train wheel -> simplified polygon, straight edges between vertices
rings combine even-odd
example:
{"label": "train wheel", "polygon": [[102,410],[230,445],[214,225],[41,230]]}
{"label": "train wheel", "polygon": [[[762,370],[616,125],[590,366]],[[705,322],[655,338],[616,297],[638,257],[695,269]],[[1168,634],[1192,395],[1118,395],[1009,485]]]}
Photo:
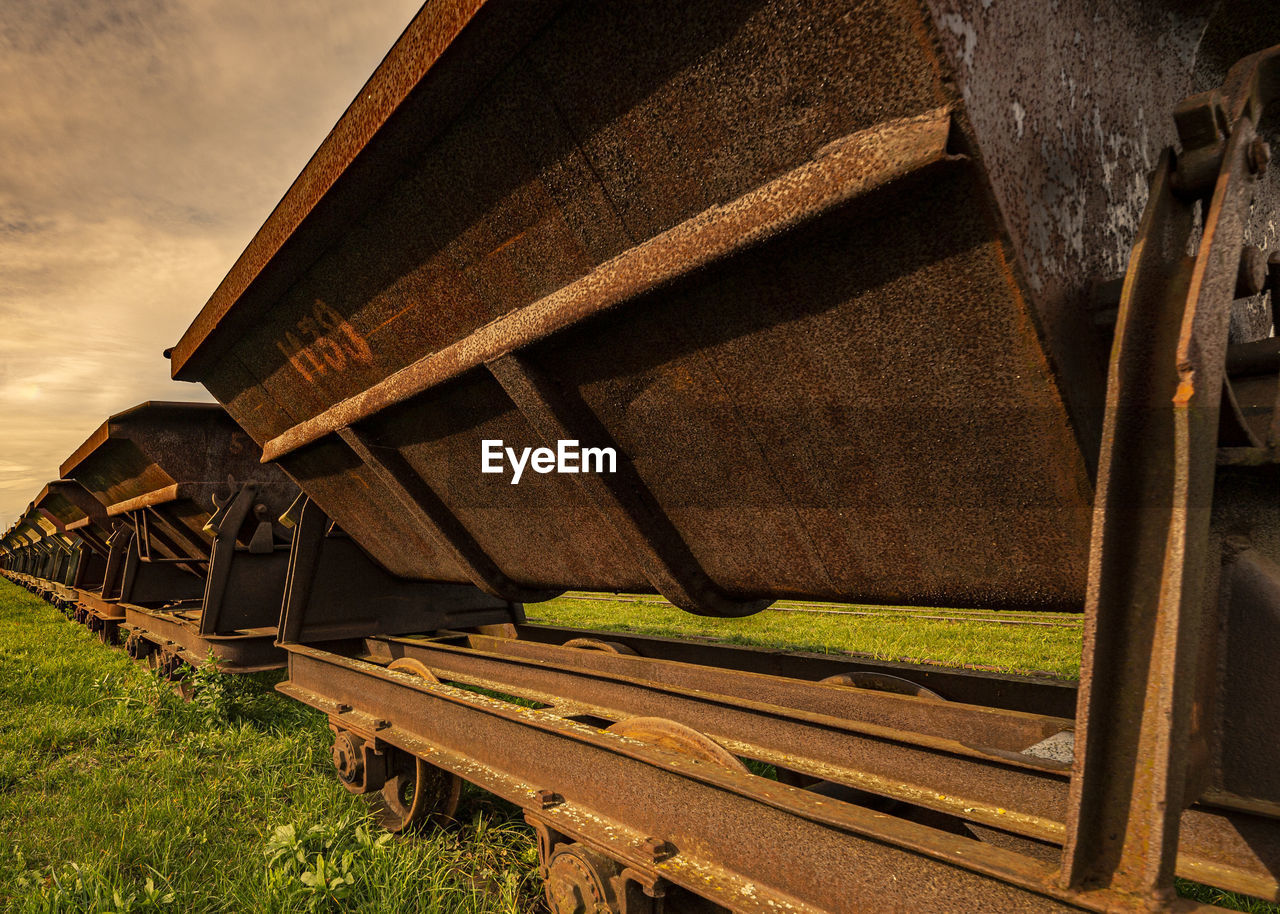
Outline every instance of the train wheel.
{"label": "train wheel", "polygon": [[390,670],[410,673],[429,682],[438,683],[440,679],[424,664],[415,658],[403,657],[394,660],[386,667]]}
{"label": "train wheel", "polygon": [[945,701],[943,697],[929,689],[904,678],[882,673],[864,671],[837,674],[821,680],[822,683],[912,696],[930,700]]}
{"label": "train wheel", "polygon": [[119,644],[119,623],[111,620],[101,620],[101,625],[98,632],[101,642],[108,646],[115,646]]}
{"label": "train wheel", "polygon": [[170,682],[179,682],[183,677],[183,670],[187,663],[177,654],[167,650],[153,650],[148,657],[149,666],[162,678]]}
{"label": "train wheel", "polygon": [[558,846],[547,863],[544,887],[546,900],[552,914],[611,914],[619,909],[613,886],[613,879],[621,872],[618,864],[606,856],[580,844]]}
{"label": "train wheel", "polygon": [[572,639],[564,643],[564,647],[592,650],[616,654],[638,656],[638,652],[624,643],[583,637]]}
{"label": "train wheel", "polygon": [[384,827],[394,833],[403,833],[418,824],[429,821],[440,826],[452,820],[459,804],[462,780],[451,773],[398,750],[389,750],[396,755],[390,763],[392,771],[380,792],[374,796],[374,806]]}
{"label": "train wheel", "polygon": [[[452,819],[458,807],[462,783],[459,777],[400,750],[388,749],[391,754],[387,779],[380,792],[374,796],[373,803],[385,828],[394,833],[401,833],[424,821],[442,824]],[[399,658],[388,665],[388,669],[409,673],[432,682],[440,681],[424,664],[414,658]]]}
{"label": "train wheel", "polygon": [[128,634],[125,644],[126,653],[132,658],[139,661],[147,661],[155,649],[154,645],[135,631]]}
{"label": "train wheel", "polygon": [[709,737],[687,726],[668,719],[653,717],[635,717],[618,722],[607,728],[609,732],[676,751],[684,755],[710,762],[728,770],[748,773],[744,764],[724,747]]}

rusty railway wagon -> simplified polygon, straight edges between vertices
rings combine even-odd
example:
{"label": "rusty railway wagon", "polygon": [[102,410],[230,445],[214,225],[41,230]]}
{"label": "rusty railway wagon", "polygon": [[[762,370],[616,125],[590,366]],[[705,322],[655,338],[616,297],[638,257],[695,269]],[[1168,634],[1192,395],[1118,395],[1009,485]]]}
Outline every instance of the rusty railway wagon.
{"label": "rusty railway wagon", "polygon": [[69,535],[57,518],[42,510],[33,502],[12,529],[25,555],[21,565],[22,583],[31,591],[52,603],[65,596],[64,584],[77,544],[77,538]]}
{"label": "rusty railway wagon", "polygon": [[[627,2],[430,0],[411,24],[170,354],[174,377],[203,383],[224,407],[149,403],[108,419],[0,543],[4,574],[47,595],[72,586],[84,613],[166,667],[216,654],[232,669],[288,663],[280,691],[329,715],[339,779],[377,802],[393,830],[450,818],[464,779],[518,804],[537,834],[548,903],[555,912],[1212,909],[1175,896],[1174,877],[1280,901],[1280,359],[1276,169],[1268,169],[1280,81],[1280,5],[1189,0],[999,3],[982,0],[734,0]],[[522,607],[568,590],[657,594],[726,627],[780,599],[1084,613],[1081,683],[528,625]],[[596,455],[593,468],[531,460],[522,479],[501,464],[534,447]]]}
{"label": "rusty railway wagon", "polygon": [[110,529],[104,508],[90,493],[77,483],[69,480],[55,480],[47,484],[33,502],[33,507],[46,515],[63,529],[70,540],[70,547],[60,573],[52,576],[57,589],[51,601],[109,641],[109,630],[98,615],[90,615],[82,605],[86,594],[100,593],[110,552]]}
{"label": "rusty railway wagon", "polygon": [[58,576],[70,547],[64,527],[35,509],[33,505],[29,505],[22,522],[31,533],[37,556],[33,568],[33,592],[47,599],[52,599]]}
{"label": "rusty railway wagon", "polygon": [[3,543],[5,551],[4,560],[4,572],[6,577],[18,584],[24,584],[25,570],[29,561],[29,543],[19,530],[21,518],[4,534]]}
{"label": "rusty railway wagon", "polygon": [[[1280,87],[1277,4],[852,0],[613,3],[432,0],[413,21],[170,354],[174,377],[203,383],[302,492],[278,637],[289,658],[283,692],[330,715],[338,775],[351,790],[377,795],[397,825],[450,815],[463,778],[519,804],[538,835],[549,904],[557,911],[652,911],[709,905],[739,911],[1178,909],[1174,875],[1272,900],[1280,899],[1280,675],[1280,498],[1277,494],[1276,202],[1266,113]],[[888,669],[832,669],[834,661],[523,625],[521,606],[569,589],[657,593],[689,612],[732,619],[784,598],[1085,613],[1079,694],[1016,680],[894,667],[911,685],[886,691]],[[481,458],[494,443],[613,449],[609,472],[484,473]],[[368,586],[335,595],[343,562],[364,563]]]}
{"label": "rusty railway wagon", "polygon": [[112,416],[71,455],[60,469],[67,491],[87,492],[97,506],[82,502],[80,523],[95,527],[104,553],[100,576],[79,588],[79,616],[109,644],[124,636],[129,654],[174,677],[184,663],[201,666],[212,656],[224,672],[243,672],[280,667],[284,659],[273,643],[288,563],[289,535],[278,519],[296,497],[297,489],[275,468],[259,464],[257,448],[217,404],[150,402]]}

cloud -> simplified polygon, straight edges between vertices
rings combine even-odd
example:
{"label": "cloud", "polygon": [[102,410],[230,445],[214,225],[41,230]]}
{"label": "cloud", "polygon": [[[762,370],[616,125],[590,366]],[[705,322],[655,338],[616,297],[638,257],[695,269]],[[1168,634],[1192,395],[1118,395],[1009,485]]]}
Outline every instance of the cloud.
{"label": "cloud", "polygon": [[7,527],[74,448],[109,415],[147,399],[210,399],[201,387],[171,381],[161,351],[177,339],[418,8],[418,0],[395,0],[358,4],[329,0],[9,0],[0,35],[0,215],[0,523]]}

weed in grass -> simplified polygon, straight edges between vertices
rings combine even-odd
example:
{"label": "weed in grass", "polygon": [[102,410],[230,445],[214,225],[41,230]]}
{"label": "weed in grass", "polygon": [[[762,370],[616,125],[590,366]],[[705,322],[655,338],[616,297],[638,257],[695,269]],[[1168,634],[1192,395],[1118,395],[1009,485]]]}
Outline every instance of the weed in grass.
{"label": "weed in grass", "polygon": [[375,837],[367,824],[355,824],[355,820],[348,816],[337,822],[313,825],[301,833],[293,823],[276,827],[263,850],[267,860],[267,885],[270,895],[281,901],[299,901],[310,910],[336,905],[349,897],[359,881],[360,871],[372,858],[384,852],[392,835],[385,833]]}
{"label": "weed in grass", "polygon": [[75,863],[31,869],[16,845],[8,867],[12,872],[14,885],[26,892],[14,900],[10,910],[48,914],[67,912],[103,912],[107,914],[134,914],[140,912],[175,910],[176,895],[149,875],[139,887],[127,888],[100,867]]}

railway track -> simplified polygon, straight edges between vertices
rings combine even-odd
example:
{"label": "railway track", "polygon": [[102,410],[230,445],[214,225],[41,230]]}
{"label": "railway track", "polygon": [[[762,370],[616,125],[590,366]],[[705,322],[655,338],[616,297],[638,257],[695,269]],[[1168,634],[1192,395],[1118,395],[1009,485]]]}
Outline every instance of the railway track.
{"label": "railway track", "polygon": [[[765,0],[638,4],[433,0],[419,13],[167,357],[175,379],[202,382],[222,406],[148,403],[114,416],[88,438],[0,543],[0,569],[169,678],[213,655],[228,669],[286,668],[280,691],[329,717],[336,775],[399,832],[449,820],[464,779],[518,805],[537,834],[548,905],[558,914],[900,910],[1208,910],[1176,899],[1175,876],[1275,902],[1280,894],[1280,684],[1280,362],[1274,342],[1280,287],[1268,113],[1280,92],[1280,16],[1271,4],[921,1]],[[972,624],[1080,631],[1080,686],[1031,676],[527,623],[524,608],[569,592],[573,599],[675,607],[726,628],[759,611],[932,626]],[[485,464],[506,453],[520,474]]]}

